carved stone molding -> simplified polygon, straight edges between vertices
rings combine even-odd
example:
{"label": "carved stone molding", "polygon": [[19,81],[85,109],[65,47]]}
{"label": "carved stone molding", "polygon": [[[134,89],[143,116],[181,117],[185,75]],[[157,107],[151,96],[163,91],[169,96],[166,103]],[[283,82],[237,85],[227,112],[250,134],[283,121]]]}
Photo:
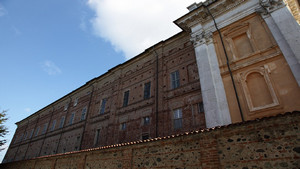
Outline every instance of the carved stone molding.
{"label": "carved stone molding", "polygon": [[260,0],[260,5],[261,7],[257,9],[256,8],[256,12],[260,13],[264,15],[266,15],[286,5],[284,4],[283,0]]}
{"label": "carved stone molding", "polygon": [[[261,65],[263,66],[256,67],[241,73],[239,73],[239,77],[246,100],[250,113],[249,116],[257,111],[258,111],[269,108],[274,107],[279,105],[279,101],[276,94],[273,84],[269,75],[271,72],[268,66],[269,65]],[[255,98],[256,95],[252,96],[253,94],[249,88],[248,83],[248,76],[253,73],[255,74],[256,73],[260,75],[261,75],[263,84],[265,84],[266,88],[265,88],[270,97],[270,102],[266,104],[257,106],[257,105],[254,104],[253,96]],[[265,95],[260,95],[262,96],[256,96],[258,97],[262,97]]]}
{"label": "carved stone molding", "polygon": [[215,17],[232,10],[234,8],[245,2],[247,0],[206,0],[205,2],[195,3],[188,7],[190,11],[188,14],[174,21],[179,27],[188,32],[191,32],[190,28],[195,25],[200,23],[201,24],[206,22],[212,19],[207,12],[207,7],[209,7],[209,9],[213,16]]}
{"label": "carved stone molding", "polygon": [[200,31],[191,35],[191,40],[193,43],[193,44],[195,47],[201,45],[205,44],[209,44],[213,42],[213,38],[212,33],[211,31]]}

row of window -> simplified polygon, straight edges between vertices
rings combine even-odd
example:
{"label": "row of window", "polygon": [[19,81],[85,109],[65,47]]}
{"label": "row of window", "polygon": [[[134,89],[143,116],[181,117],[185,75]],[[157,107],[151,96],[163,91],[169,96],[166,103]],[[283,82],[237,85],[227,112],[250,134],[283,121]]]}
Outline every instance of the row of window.
{"label": "row of window", "polygon": [[[180,80],[179,71],[177,70],[175,71],[170,74],[171,80],[171,89],[174,89],[180,87]],[[151,82],[147,82],[149,83],[145,83],[144,88],[144,99],[149,99],[150,97]],[[129,90],[128,90],[124,92],[123,103],[123,107],[124,107],[128,106],[129,98]]]}
{"label": "row of window", "polygon": [[[143,125],[146,125],[150,124],[150,117],[148,116],[144,117],[143,118]],[[126,122],[122,123],[121,122],[120,129],[122,130],[126,130]]]}
{"label": "row of window", "polygon": [[[78,97],[76,97],[73,103],[73,105],[74,107],[78,105]],[[64,109],[65,112],[68,108],[69,104],[67,104],[69,103],[65,104]]]}
{"label": "row of window", "polygon": [[[173,124],[174,130],[176,130],[182,128],[183,124],[182,123],[182,109],[175,109],[173,112]],[[27,131],[21,136],[19,141],[26,140],[28,136],[29,139],[32,138],[33,134],[35,135],[33,136],[38,136],[40,130],[40,126],[38,126],[35,131],[35,133],[34,134],[34,129],[32,129],[29,135]],[[104,113],[105,106],[107,99],[103,99],[102,102],[100,110],[100,114]],[[198,113],[204,112],[203,102],[197,104]],[[144,117],[143,118],[143,125],[147,125],[150,124],[150,117],[148,116]],[[87,109],[86,107],[82,109],[81,118],[81,120],[85,120]],[[68,124],[70,125],[74,123],[73,122],[75,117],[75,112],[71,114]],[[60,120],[59,127],[59,129],[63,127],[65,120],[65,116],[62,116]],[[56,125],[56,120],[57,119],[53,120],[50,130],[51,131],[53,131],[55,129]],[[48,123],[46,123],[45,125],[44,123],[43,129],[41,134],[45,134],[47,130],[48,126]],[[122,130],[126,130],[126,122],[122,123],[121,122],[120,129]],[[17,140],[16,138],[14,142],[18,141]],[[98,129],[97,132],[99,132]],[[96,134],[97,135],[100,133]]]}
{"label": "row of window", "polygon": [[[20,141],[32,138],[32,136],[38,136],[40,131],[40,126],[38,126],[35,131],[34,133],[34,129],[32,129],[29,135],[29,138],[28,136],[28,132],[26,131],[24,135],[21,136],[19,141]],[[81,118],[81,120],[85,120],[87,109],[86,107],[82,109]],[[71,114],[68,124],[70,125],[74,123],[73,122],[75,117],[75,112]],[[62,116],[60,120],[59,128],[60,130],[63,126],[65,121],[65,116]],[[55,129],[56,125],[56,120],[57,119],[53,120],[50,130],[51,131],[53,131]],[[44,123],[43,129],[41,134],[45,134],[47,130],[48,126],[48,123],[46,123],[45,125]],[[16,138],[15,143],[17,140]]]}
{"label": "row of window", "polygon": [[[183,126],[182,109],[175,109],[173,112],[173,126],[174,130],[177,130],[182,128]],[[100,129],[97,129],[95,135],[94,145],[97,146],[99,142],[100,138]],[[203,103],[202,102],[197,104],[198,113],[203,113],[204,111]],[[150,117],[148,116],[144,117],[143,118],[143,125],[147,125],[150,124]],[[126,122],[122,122],[120,126],[120,130],[126,130],[127,126],[127,124]],[[148,135],[147,133],[142,135],[142,140],[148,139],[149,137],[149,133]]]}
{"label": "row of window", "polygon": [[[182,124],[182,114],[181,109],[178,109],[174,111],[174,129],[176,129],[181,128]],[[171,88],[174,89],[179,87],[180,85],[180,81],[179,72],[178,70],[171,73]],[[151,82],[149,82],[144,84],[144,99],[150,99]],[[124,107],[128,106],[129,98],[129,90],[128,90],[124,92],[123,103],[123,107]],[[107,98],[103,98],[101,103],[100,108],[99,114],[104,114],[107,101]],[[86,107],[82,109],[81,117],[80,120],[85,120],[87,111]],[[70,118],[69,121],[69,125],[73,124],[73,122],[75,117],[75,113],[76,112],[72,113]],[[64,115],[63,117],[61,117],[59,128],[62,128],[64,124],[65,119]],[[50,131],[54,131],[56,124],[56,120],[54,120],[51,127]],[[144,120],[144,124],[148,124],[150,120],[150,118],[145,116]],[[43,129],[42,134],[45,134],[48,126],[48,124],[44,124],[44,128]],[[38,126],[35,132],[35,136],[39,135],[40,126]],[[122,123],[121,125],[121,129],[124,130],[126,129],[126,123]],[[77,97],[74,101],[73,106],[77,106],[78,102],[78,98]],[[34,131],[34,129],[33,128],[30,134],[28,138],[32,138]],[[25,132],[24,136],[24,140],[26,140],[28,134],[29,133]],[[67,103],[64,107],[64,111],[68,109],[68,104]],[[23,139],[23,136],[21,136],[20,141]],[[202,104],[202,108],[203,110],[203,106]]]}
{"label": "row of window", "polygon": [[[171,76],[171,88],[174,89],[180,87],[180,83],[179,70],[172,72],[170,78]],[[151,82],[148,82],[144,84],[144,99],[149,99],[151,95],[150,90],[151,92]],[[124,92],[123,103],[123,107],[124,107],[128,106],[129,100],[129,90],[128,90]],[[107,98],[102,99],[102,100],[99,113],[102,114],[104,114],[105,110],[105,107],[107,102]],[[73,106],[76,106],[78,103],[78,99],[77,97],[74,101]],[[66,104],[64,108],[64,110],[67,110],[68,106],[68,104]],[[85,116],[81,118],[83,118],[86,116],[84,115],[81,116]]]}
{"label": "row of window", "polygon": [[[173,112],[173,126],[175,130],[182,128],[183,124],[182,126],[182,109],[175,109]],[[197,104],[198,113],[200,113],[204,112],[203,102]],[[150,124],[150,117],[148,116],[143,118],[143,124],[145,125]],[[122,125],[120,126],[121,130],[125,130],[126,128],[126,122],[120,124]]]}

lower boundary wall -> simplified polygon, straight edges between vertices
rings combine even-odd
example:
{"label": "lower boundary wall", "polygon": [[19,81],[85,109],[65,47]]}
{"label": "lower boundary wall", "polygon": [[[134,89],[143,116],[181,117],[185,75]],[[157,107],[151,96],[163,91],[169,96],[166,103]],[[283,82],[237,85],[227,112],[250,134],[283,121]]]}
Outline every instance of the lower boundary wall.
{"label": "lower boundary wall", "polygon": [[297,112],[271,117],[211,129],[189,132],[179,135],[143,141],[133,142],[124,144],[102,147],[74,152],[42,157],[34,159],[8,163],[0,165],[0,169],[89,169],[112,168],[175,168],[182,169],[184,168],[213,169],[221,168],[230,169],[236,168],[240,169],[281,168],[289,169],[293,168],[297,169],[300,168],[300,112]]}

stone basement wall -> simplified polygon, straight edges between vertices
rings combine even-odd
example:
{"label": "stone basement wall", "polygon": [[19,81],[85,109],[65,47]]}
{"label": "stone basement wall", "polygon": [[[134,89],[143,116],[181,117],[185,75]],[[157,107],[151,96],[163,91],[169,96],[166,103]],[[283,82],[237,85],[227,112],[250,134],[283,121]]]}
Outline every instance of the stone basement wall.
{"label": "stone basement wall", "polygon": [[265,169],[270,168],[296,168],[300,168],[300,112],[294,112],[282,115],[236,124],[225,126],[219,128],[190,132],[184,134],[173,136],[149,140],[145,142],[133,142],[120,145],[109,146],[62,154],[3,164],[0,165],[0,169],[19,169],[24,168],[29,169],[84,169],[107,168],[202,168],[209,169],[224,168],[229,169],[236,168],[240,169],[263,168]]}

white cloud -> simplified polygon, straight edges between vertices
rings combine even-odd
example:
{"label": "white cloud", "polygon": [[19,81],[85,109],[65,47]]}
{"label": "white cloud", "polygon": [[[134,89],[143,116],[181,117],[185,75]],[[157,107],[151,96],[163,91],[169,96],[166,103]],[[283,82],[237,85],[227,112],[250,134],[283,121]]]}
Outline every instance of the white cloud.
{"label": "white cloud", "polygon": [[128,59],[142,52],[147,48],[161,41],[166,39],[179,32],[181,30],[172,22],[187,13],[188,11],[186,7],[192,4],[196,1],[198,2],[201,0],[88,0],[88,6],[96,12],[96,16],[91,20],[95,33],[108,41],[114,46],[116,51],[122,51],[127,59]]}
{"label": "white cloud", "polygon": [[6,15],[7,12],[3,5],[0,3],[0,17]]}
{"label": "white cloud", "polygon": [[47,73],[49,74],[47,75],[53,75],[60,74],[62,72],[60,68],[56,65],[55,64],[54,62],[47,60],[43,62],[42,65],[43,70]]}

